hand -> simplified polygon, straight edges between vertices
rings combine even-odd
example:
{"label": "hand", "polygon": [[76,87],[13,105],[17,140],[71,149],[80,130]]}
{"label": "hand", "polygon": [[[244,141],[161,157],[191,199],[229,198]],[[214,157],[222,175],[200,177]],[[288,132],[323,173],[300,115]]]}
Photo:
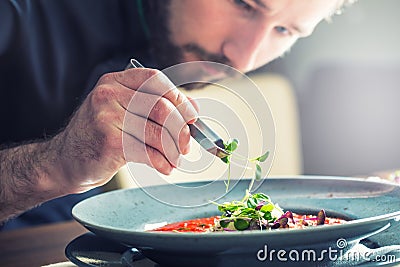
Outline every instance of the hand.
{"label": "hand", "polygon": [[190,132],[187,124],[195,121],[197,116],[197,106],[180,92],[165,75],[158,71],[151,69],[140,68],[138,69],[130,69],[120,72],[106,74],[101,77],[93,90],[78,109],[65,129],[52,140],[53,146],[57,148],[64,179],[68,181],[69,185],[81,191],[104,184],[128,161],[146,164],[153,167],[163,174],[169,174],[174,167],[178,166],[180,155],[188,153],[190,148]]}

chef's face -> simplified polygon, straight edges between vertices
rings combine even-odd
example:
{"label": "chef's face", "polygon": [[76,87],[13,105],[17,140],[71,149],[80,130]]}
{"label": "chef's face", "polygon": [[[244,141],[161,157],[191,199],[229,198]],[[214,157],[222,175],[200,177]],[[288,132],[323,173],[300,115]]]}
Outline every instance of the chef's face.
{"label": "chef's face", "polygon": [[167,10],[166,20],[168,31],[168,50],[164,52],[162,66],[191,61],[213,61],[229,65],[243,72],[251,71],[281,56],[300,38],[305,37],[311,34],[319,22],[330,16],[338,7],[343,0],[211,0],[170,0]]}

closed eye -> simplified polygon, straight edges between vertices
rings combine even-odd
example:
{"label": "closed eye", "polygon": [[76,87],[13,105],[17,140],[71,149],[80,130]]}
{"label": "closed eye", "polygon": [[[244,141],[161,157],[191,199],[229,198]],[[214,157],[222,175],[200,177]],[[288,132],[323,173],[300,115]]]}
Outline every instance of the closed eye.
{"label": "closed eye", "polygon": [[247,11],[252,11],[253,9],[253,7],[245,1],[243,0],[233,0],[234,4],[239,7],[242,8]]}

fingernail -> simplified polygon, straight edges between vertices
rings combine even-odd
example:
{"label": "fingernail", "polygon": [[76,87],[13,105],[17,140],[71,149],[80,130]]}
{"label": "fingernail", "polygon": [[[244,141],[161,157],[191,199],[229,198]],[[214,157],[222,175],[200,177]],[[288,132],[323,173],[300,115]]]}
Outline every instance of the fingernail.
{"label": "fingernail", "polygon": [[190,119],[191,118],[192,118],[191,120],[195,121],[199,115],[197,111],[191,103],[189,106]]}
{"label": "fingernail", "polygon": [[194,118],[190,120],[186,123],[190,124],[193,124],[197,119],[198,118]]}

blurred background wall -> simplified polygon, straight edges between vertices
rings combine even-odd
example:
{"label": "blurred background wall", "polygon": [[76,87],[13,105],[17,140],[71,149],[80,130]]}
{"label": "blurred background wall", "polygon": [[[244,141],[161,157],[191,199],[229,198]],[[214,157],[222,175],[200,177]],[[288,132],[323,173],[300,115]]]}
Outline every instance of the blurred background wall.
{"label": "blurred background wall", "polygon": [[345,175],[368,174],[386,169],[400,168],[400,28],[400,0],[360,0],[354,6],[344,11],[342,15],[334,17],[332,23],[322,22],[311,37],[300,40],[287,55],[275,61],[259,71],[275,72],[286,76],[293,85],[297,96],[300,120],[304,174]]}

